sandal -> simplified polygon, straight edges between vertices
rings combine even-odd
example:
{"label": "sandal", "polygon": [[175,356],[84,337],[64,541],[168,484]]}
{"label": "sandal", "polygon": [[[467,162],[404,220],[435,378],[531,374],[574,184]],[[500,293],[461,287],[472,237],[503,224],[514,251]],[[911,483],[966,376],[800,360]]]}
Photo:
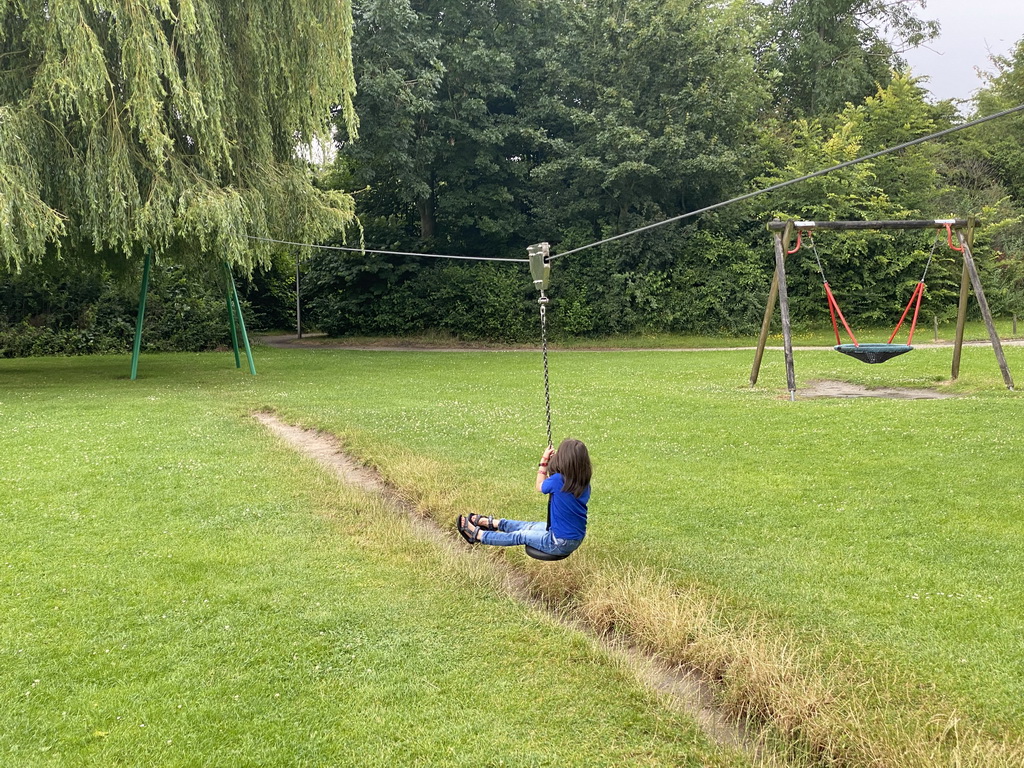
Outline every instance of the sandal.
{"label": "sandal", "polygon": [[480,543],[477,537],[480,531],[480,526],[474,525],[469,522],[465,516],[460,515],[457,523],[458,531],[463,538],[471,545]]}
{"label": "sandal", "polygon": [[469,524],[476,526],[485,530],[496,531],[498,528],[495,517],[488,517],[474,513],[473,513],[465,517]]}

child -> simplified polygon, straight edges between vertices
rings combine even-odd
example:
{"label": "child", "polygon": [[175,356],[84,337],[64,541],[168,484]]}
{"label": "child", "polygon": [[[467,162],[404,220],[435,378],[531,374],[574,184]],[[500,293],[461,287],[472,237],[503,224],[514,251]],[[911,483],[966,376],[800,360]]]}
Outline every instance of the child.
{"label": "child", "polygon": [[481,543],[498,546],[528,545],[552,555],[568,555],[580,546],[586,534],[587,506],[591,493],[590,484],[592,468],[588,451],[584,443],[574,439],[564,439],[557,450],[548,447],[542,455],[537,472],[536,491],[549,495],[549,523],[501,519],[473,514],[468,516],[460,515],[458,519],[459,533],[471,544]]}

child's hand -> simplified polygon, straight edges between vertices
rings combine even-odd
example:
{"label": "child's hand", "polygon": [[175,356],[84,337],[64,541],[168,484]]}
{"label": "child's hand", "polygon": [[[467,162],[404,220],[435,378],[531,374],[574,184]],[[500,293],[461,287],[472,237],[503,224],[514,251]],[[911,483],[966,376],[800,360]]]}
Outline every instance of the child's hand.
{"label": "child's hand", "polygon": [[547,465],[552,457],[557,450],[552,447],[548,447],[544,452],[542,456],[540,461],[541,465]]}

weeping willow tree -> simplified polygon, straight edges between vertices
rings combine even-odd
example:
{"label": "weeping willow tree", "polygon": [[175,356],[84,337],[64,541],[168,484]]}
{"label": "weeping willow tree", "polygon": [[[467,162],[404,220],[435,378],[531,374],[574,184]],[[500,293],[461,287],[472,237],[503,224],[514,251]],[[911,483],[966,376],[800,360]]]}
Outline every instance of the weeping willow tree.
{"label": "weeping willow tree", "polygon": [[146,249],[186,262],[227,261],[247,269],[268,257],[267,249],[249,236],[309,240],[339,232],[354,220],[352,200],[347,194],[318,190],[299,150],[327,139],[332,109],[338,111],[354,131],[350,0],[0,0],[0,262],[10,268],[67,249],[132,257]]}

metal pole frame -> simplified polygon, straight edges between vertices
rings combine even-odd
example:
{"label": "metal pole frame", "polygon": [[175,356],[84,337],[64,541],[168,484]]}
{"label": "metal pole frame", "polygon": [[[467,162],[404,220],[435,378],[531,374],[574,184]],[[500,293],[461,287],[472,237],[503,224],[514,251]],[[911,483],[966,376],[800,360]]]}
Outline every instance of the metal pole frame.
{"label": "metal pole frame", "polygon": [[139,306],[132,355],[130,379],[134,381],[137,377],[138,364],[141,348],[141,341],[150,274],[152,254],[151,249],[147,249],[144,261],[143,276],[140,291]]}
{"label": "metal pole frame", "polygon": [[296,293],[296,315],[297,339],[302,339],[301,297],[301,277],[300,264],[301,260],[300,255],[297,251],[296,254],[295,291]]}
{"label": "metal pole frame", "polygon": [[256,376],[256,371],[249,339],[242,314],[236,286],[230,264],[225,260],[224,265],[225,271],[228,282],[228,289],[233,300],[232,305],[237,318],[238,325],[240,329],[244,344],[251,374]]}
{"label": "metal pole frame", "polygon": [[235,316],[235,311],[230,272],[225,262],[225,287],[226,303],[228,314],[228,322],[236,366],[237,369],[241,367],[238,337]]}

